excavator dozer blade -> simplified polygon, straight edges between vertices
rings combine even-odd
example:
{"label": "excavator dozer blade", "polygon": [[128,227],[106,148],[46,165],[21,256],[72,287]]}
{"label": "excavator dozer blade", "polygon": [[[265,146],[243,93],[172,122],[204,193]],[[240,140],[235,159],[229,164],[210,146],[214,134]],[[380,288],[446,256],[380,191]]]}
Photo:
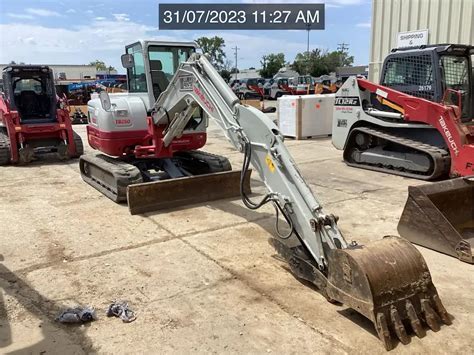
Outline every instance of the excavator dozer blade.
{"label": "excavator dozer blade", "polygon": [[[127,197],[129,209],[132,215],[145,213],[163,209],[168,209],[193,204],[227,198],[235,197],[240,195],[240,187],[241,171],[227,171],[165,180],[153,182],[135,184],[127,186]],[[250,181],[251,170],[248,170],[245,175],[243,188],[246,194],[251,194]]]}
{"label": "excavator dozer blade", "polygon": [[391,350],[395,345],[397,338],[401,343],[406,344],[410,342],[410,329],[419,337],[423,337],[426,331],[424,327],[426,325],[434,331],[438,331],[442,323],[451,324],[451,318],[445,309],[432,282],[430,273],[424,259],[419,251],[411,243],[400,237],[389,236],[367,245],[333,250],[329,257],[327,293],[329,298],[342,303],[368,318],[373,322],[378,335],[387,350]]}
{"label": "excavator dozer blade", "polygon": [[465,177],[419,186],[410,186],[408,199],[398,225],[399,234],[413,243],[456,257],[465,262],[474,264],[474,177]]}

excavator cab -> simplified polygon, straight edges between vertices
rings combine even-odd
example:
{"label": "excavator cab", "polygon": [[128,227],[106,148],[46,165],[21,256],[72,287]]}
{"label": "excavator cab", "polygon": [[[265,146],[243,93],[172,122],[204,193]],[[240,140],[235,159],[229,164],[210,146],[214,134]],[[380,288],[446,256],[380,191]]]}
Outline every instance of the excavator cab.
{"label": "excavator cab", "polygon": [[169,42],[141,41],[125,46],[126,53],[122,56],[122,64],[127,70],[127,81],[129,93],[133,96],[139,96],[144,98],[150,107],[158,99],[159,95],[167,89],[170,80],[174,75],[178,68],[179,64],[188,60],[192,53],[196,52],[198,46],[193,42]]}

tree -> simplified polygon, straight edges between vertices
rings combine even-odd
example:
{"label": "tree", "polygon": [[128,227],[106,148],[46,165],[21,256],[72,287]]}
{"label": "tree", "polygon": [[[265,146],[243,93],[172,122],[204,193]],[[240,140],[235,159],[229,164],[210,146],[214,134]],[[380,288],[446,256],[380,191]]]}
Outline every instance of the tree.
{"label": "tree", "polygon": [[89,65],[91,65],[95,66],[97,71],[114,71],[115,69],[115,68],[111,66],[107,66],[104,61],[103,61],[96,59],[96,60],[89,63]]}
{"label": "tree", "polygon": [[207,54],[212,65],[220,72],[224,68],[226,55],[224,51],[225,43],[224,39],[217,36],[211,38],[207,37],[201,37],[195,40],[196,42],[205,54]]}
{"label": "tree", "polygon": [[285,66],[285,58],[284,53],[272,54],[264,55],[260,61],[262,68],[260,71],[260,75],[264,78],[272,78],[281,68]]}
{"label": "tree", "polygon": [[291,68],[301,74],[309,74],[316,77],[328,74],[335,71],[337,67],[352,65],[354,58],[353,56],[349,56],[347,52],[343,51],[332,51],[334,52],[323,51],[318,48],[310,52],[298,53]]}
{"label": "tree", "polygon": [[228,83],[231,79],[231,74],[232,74],[229,70],[225,69],[222,69],[219,73],[222,78]]}

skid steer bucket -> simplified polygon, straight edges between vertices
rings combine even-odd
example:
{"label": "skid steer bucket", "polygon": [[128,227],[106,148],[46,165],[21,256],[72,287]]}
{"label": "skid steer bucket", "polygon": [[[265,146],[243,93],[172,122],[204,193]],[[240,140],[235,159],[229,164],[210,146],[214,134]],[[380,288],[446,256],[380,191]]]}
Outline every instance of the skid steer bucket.
{"label": "skid steer bucket", "polygon": [[474,263],[473,255],[474,251],[474,177],[465,177],[419,186],[410,186],[408,199],[398,225],[398,231],[401,236],[416,244],[456,257],[465,262]]}
{"label": "skid steer bucket", "polygon": [[409,335],[410,328],[418,337],[423,337],[425,333],[425,323],[434,331],[439,331],[441,323],[451,324],[451,319],[441,302],[436,289],[432,282],[429,270],[420,252],[410,243],[404,239],[393,236],[389,236],[378,241],[371,243],[366,246],[355,246],[344,249],[336,249],[331,252],[329,259],[327,294],[329,298],[340,302],[368,318],[373,322],[378,335],[388,351],[394,347],[397,338],[405,345],[411,340]]}
{"label": "skid steer bucket", "polygon": [[[241,171],[228,171],[166,180],[129,185],[127,188],[127,197],[129,209],[132,215],[144,213],[164,209],[174,208],[191,204],[227,198],[235,197],[240,195]],[[251,170],[247,170],[244,178],[243,185],[244,193],[251,194],[250,182]]]}

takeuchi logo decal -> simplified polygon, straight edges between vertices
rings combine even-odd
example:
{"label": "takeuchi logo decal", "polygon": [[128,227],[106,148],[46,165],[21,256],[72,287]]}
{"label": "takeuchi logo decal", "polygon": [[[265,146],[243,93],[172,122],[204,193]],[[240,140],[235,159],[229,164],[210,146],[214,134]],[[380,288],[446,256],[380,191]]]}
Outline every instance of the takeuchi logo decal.
{"label": "takeuchi logo decal", "polygon": [[459,153],[459,150],[455,141],[450,131],[449,130],[443,117],[440,117],[439,122],[444,133],[449,143],[449,145],[455,154],[457,157]]}
{"label": "takeuchi logo decal", "polygon": [[209,111],[214,112],[215,110],[214,106],[212,104],[206,97],[199,87],[195,85],[193,88],[194,93],[196,94],[204,105]]}

